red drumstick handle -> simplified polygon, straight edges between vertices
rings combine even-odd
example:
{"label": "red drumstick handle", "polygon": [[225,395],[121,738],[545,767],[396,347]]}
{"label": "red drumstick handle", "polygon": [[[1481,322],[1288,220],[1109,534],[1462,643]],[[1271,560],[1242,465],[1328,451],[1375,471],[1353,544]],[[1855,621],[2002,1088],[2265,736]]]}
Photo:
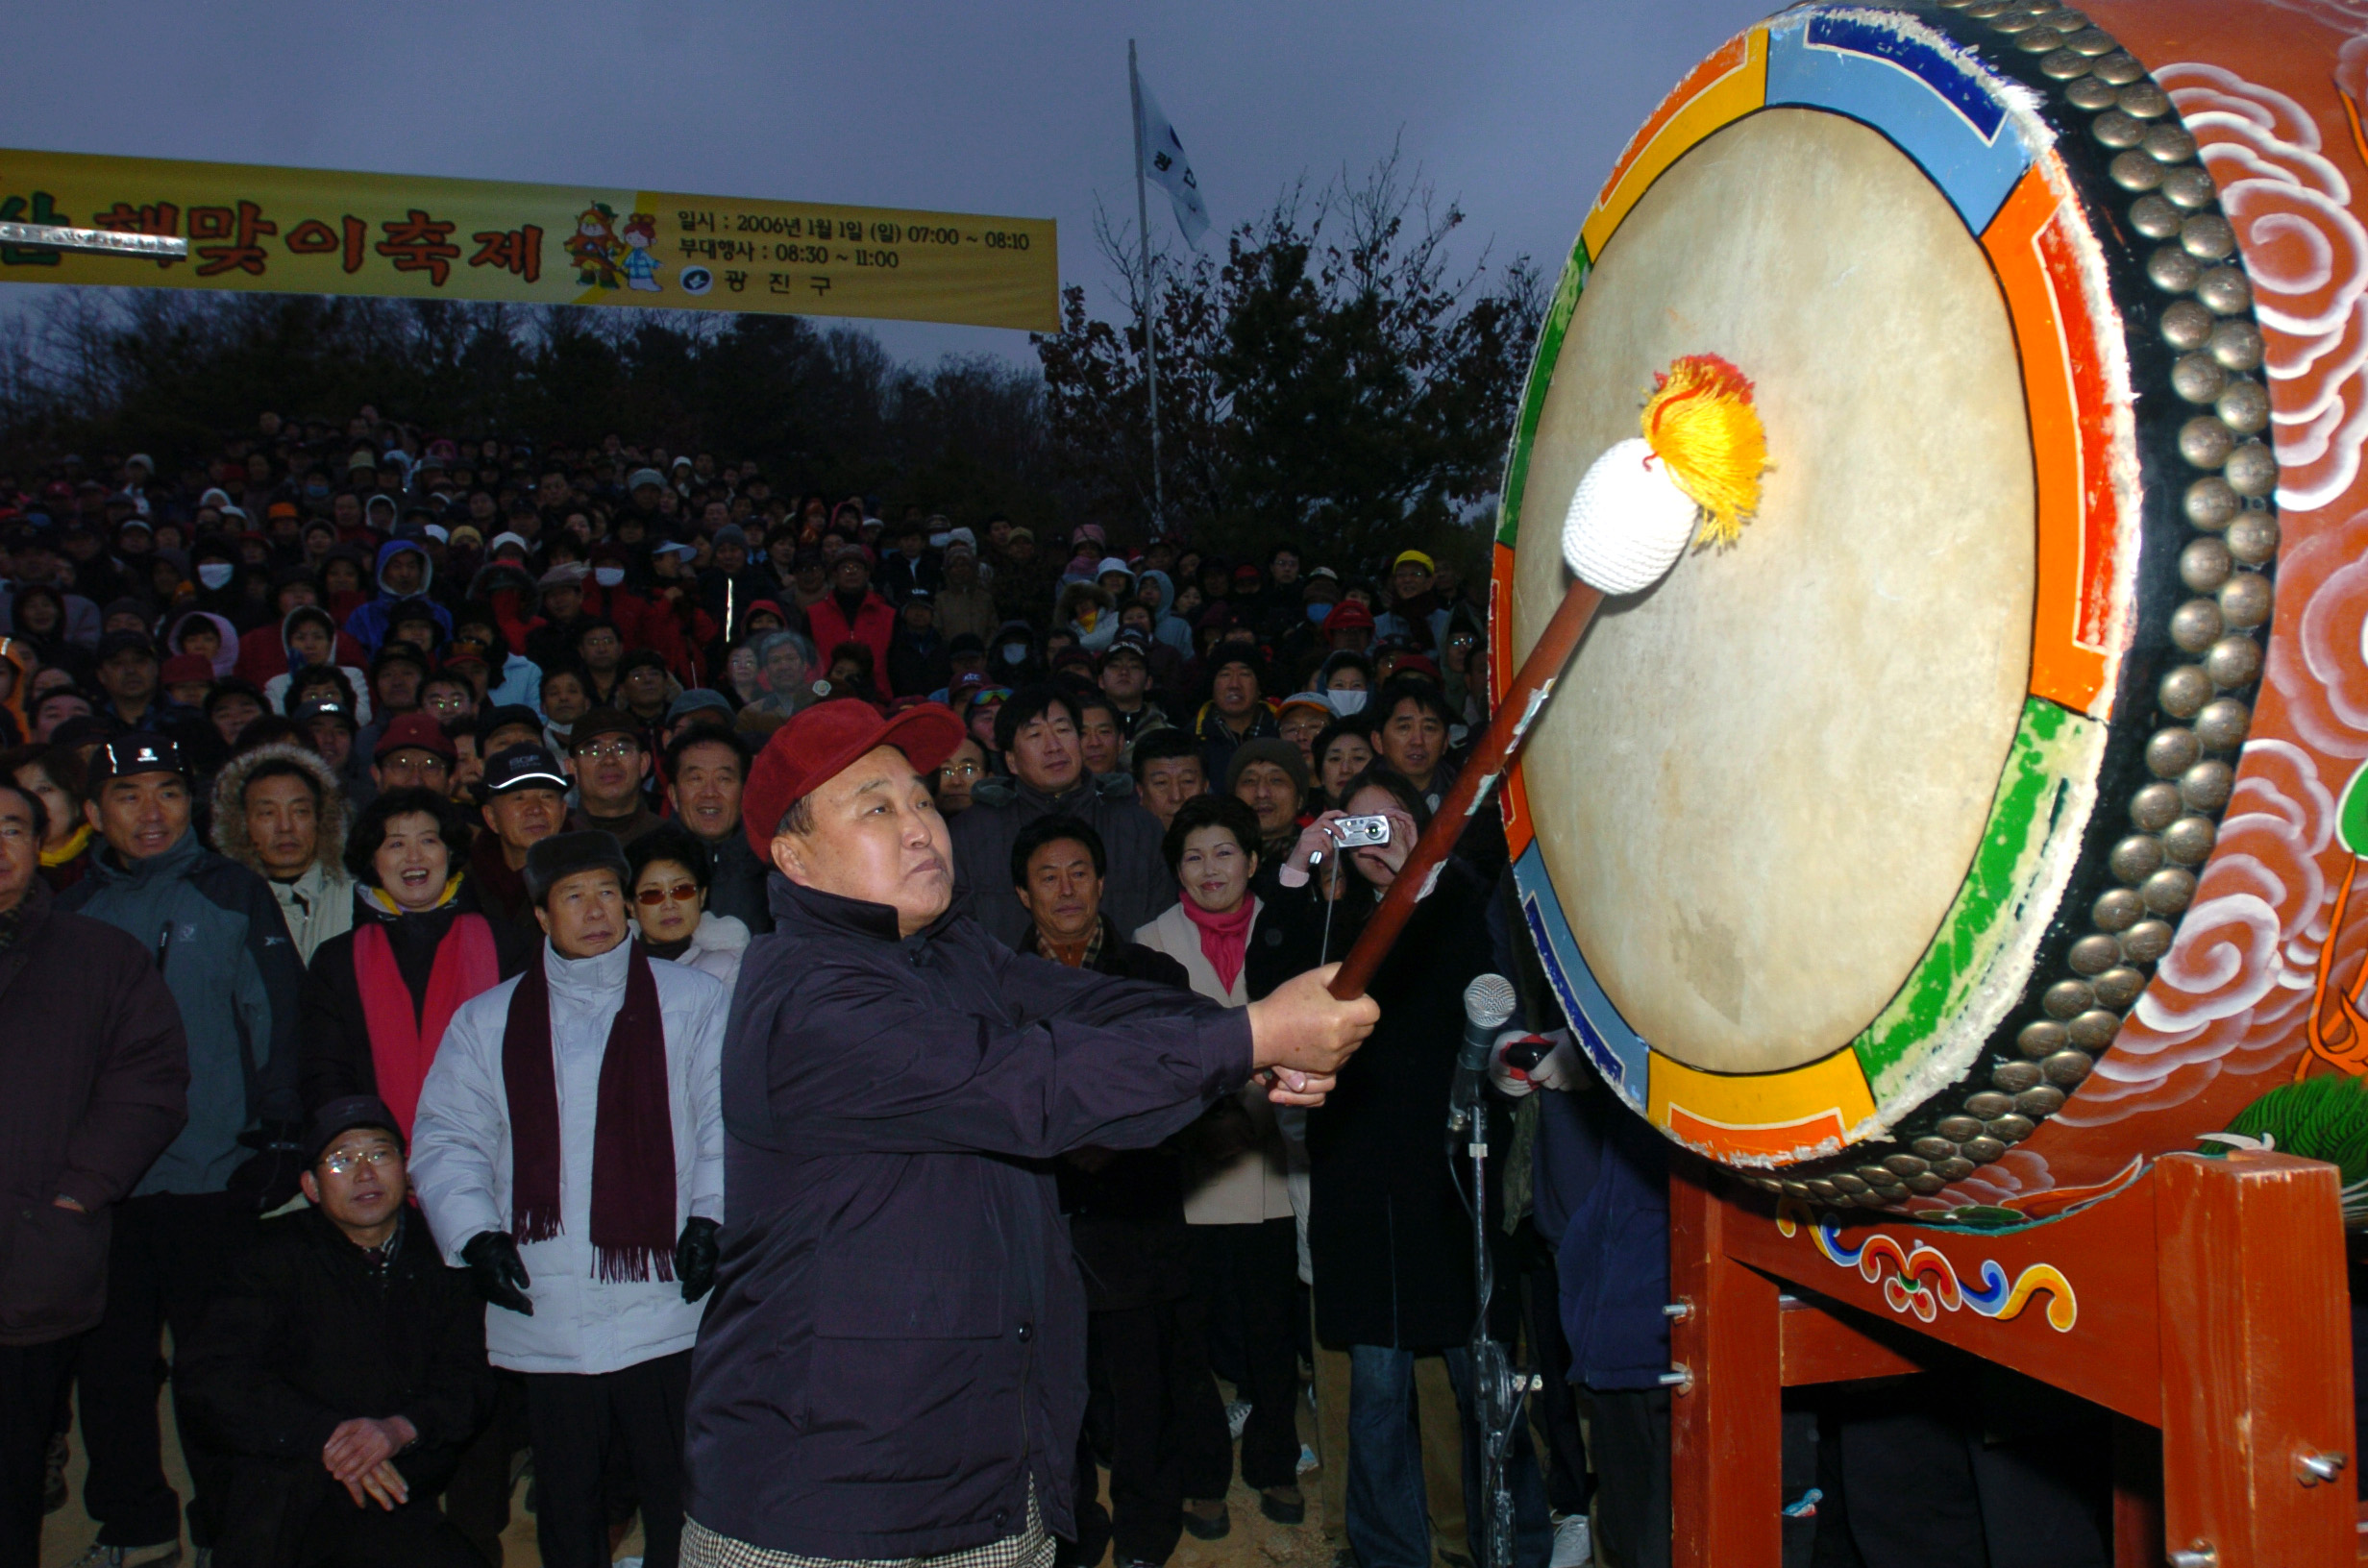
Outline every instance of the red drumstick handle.
{"label": "red drumstick handle", "polygon": [[1464,830],[1523,742],[1537,711],[1577,648],[1602,600],[1601,592],[1582,581],[1575,581],[1497,704],[1493,717],[1413,852],[1329,984],[1332,994],[1344,1000],[1361,996],[1414,911],[1419,893],[1453,848]]}

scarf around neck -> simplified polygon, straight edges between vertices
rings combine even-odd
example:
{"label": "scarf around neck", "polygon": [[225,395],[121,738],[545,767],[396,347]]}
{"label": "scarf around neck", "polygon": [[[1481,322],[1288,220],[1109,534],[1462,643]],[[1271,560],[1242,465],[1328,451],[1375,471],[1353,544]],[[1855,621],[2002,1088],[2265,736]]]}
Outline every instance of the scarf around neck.
{"label": "scarf around neck", "polygon": [[[645,949],[635,941],[629,955],[623,999],[610,1026],[600,1070],[594,1118],[590,1228],[597,1278],[609,1282],[672,1280],[677,1186],[663,1021],[654,972]],[[561,1141],[547,965],[555,955],[546,943],[543,953],[528,967],[510,999],[503,1042],[503,1068],[513,1138],[511,1232],[522,1244],[550,1239],[561,1234]]]}
{"label": "scarf around neck", "polygon": [[1202,953],[1215,971],[1221,985],[1230,993],[1243,968],[1249,931],[1258,907],[1254,898],[1246,895],[1234,910],[1224,913],[1209,913],[1187,896],[1178,901],[1180,909],[1198,930]]}
{"label": "scarf around neck", "polygon": [[367,922],[355,931],[353,945],[355,971],[368,1035],[377,1093],[394,1115],[407,1147],[410,1138],[419,1093],[452,1017],[462,1003],[500,983],[499,963],[492,929],[482,916],[465,912],[455,917],[435,950],[425,993],[416,1004],[401,971],[383,922]]}

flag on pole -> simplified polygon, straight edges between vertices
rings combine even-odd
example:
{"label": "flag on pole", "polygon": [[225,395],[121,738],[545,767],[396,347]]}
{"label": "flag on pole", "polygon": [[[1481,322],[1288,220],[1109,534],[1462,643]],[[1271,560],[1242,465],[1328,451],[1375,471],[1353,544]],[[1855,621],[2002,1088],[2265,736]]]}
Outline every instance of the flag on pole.
{"label": "flag on pole", "polygon": [[1142,175],[1170,193],[1177,227],[1189,244],[1196,248],[1210,222],[1203,198],[1180,140],[1138,71],[1135,86],[1141,120],[1138,142],[1143,161]]}

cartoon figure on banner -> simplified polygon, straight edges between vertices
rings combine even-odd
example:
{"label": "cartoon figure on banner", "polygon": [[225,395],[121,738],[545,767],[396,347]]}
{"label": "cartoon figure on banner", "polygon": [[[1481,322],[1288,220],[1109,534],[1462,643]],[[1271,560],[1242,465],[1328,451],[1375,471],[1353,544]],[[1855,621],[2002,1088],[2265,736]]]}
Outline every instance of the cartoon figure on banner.
{"label": "cartoon figure on banner", "polygon": [[628,287],[638,291],[658,292],[663,289],[655,275],[661,262],[654,253],[657,235],[655,218],[650,213],[636,212],[629,215],[621,231],[621,238],[629,250],[623,260]]}
{"label": "cartoon figure on banner", "polygon": [[577,282],[588,286],[615,290],[621,284],[620,245],[615,227],[615,210],[604,202],[594,202],[580,214],[575,233],[566,241],[566,249],[578,272]]}

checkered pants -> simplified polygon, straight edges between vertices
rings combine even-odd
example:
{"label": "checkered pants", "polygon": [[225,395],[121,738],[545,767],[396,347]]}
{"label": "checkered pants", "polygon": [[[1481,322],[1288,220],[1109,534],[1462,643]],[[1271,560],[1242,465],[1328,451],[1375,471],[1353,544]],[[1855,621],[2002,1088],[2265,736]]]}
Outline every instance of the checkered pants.
{"label": "checkered pants", "polygon": [[680,1568],[1052,1568],[1056,1542],[1045,1528],[1031,1482],[1027,1503],[1025,1527],[1021,1532],[980,1545],[932,1556],[899,1559],[826,1559],[766,1549],[717,1534],[694,1519],[685,1517],[681,1538]]}

